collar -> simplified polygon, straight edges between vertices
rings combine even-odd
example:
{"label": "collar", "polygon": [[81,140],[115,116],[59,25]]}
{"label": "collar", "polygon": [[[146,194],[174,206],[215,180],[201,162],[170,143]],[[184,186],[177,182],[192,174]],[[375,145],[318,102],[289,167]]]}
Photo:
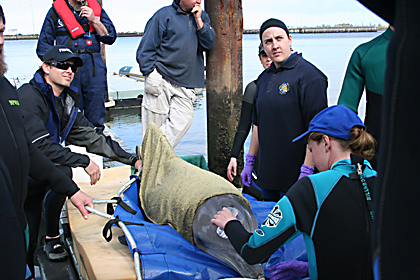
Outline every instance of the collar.
{"label": "collar", "polygon": [[[351,165],[351,159],[343,159],[336,162],[331,166],[331,170],[333,170],[346,175],[352,173],[357,172],[356,167],[357,166]],[[366,167],[363,173],[364,173],[366,177],[369,177],[376,176],[377,172],[373,169],[370,163],[366,160],[365,159],[363,163]]]}
{"label": "collar", "polygon": [[386,31],[382,34],[384,38],[387,38],[385,39],[390,40],[392,37],[394,33],[389,26]]}
{"label": "collar", "polygon": [[173,1],[172,3],[172,7],[179,13],[186,14],[186,15],[190,15],[190,13],[188,13],[181,9],[181,7]]}
{"label": "collar", "polygon": [[[50,99],[52,95],[53,96],[54,96],[52,88],[50,84],[49,84],[45,81],[42,69],[42,67],[35,72],[33,79],[30,82],[30,84],[38,88],[46,97]],[[70,87],[66,87],[63,91],[60,96],[63,97],[63,94],[71,95],[69,96],[75,101],[76,105],[78,104],[80,96],[78,93],[78,89],[74,86],[70,84]],[[51,94],[51,96],[48,95],[49,91]]]}
{"label": "collar", "polygon": [[268,69],[268,71],[271,71],[275,73],[281,70],[282,69],[291,69],[295,67],[303,58],[301,53],[293,52],[286,61],[278,68],[275,67],[274,63],[272,63]]}

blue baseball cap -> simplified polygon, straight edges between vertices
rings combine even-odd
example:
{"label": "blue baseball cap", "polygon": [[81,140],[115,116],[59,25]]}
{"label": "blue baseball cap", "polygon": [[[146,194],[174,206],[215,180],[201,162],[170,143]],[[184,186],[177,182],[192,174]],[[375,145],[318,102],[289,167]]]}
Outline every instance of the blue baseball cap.
{"label": "blue baseball cap", "polygon": [[312,120],[309,125],[308,131],[307,131],[293,140],[295,142],[301,139],[307,135],[311,132],[319,132],[324,133],[330,136],[345,140],[350,140],[350,132],[351,128],[355,126],[359,126],[365,128],[365,126],[362,121],[355,112],[348,108],[344,105],[334,105],[323,110],[316,115]]}

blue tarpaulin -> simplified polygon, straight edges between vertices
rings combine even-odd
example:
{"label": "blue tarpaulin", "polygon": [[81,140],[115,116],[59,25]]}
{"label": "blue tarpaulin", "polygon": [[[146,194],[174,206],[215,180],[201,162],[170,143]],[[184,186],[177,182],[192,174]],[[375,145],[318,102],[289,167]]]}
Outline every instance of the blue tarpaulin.
{"label": "blue tarpaulin", "polygon": [[[133,210],[138,211],[135,215],[129,213],[119,206],[116,207],[114,216],[118,216],[121,221],[134,223],[136,224],[127,226],[134,239],[139,250],[140,255],[143,280],[149,280],[167,279],[173,280],[198,279],[209,280],[233,277],[240,277],[236,271],[192,244],[183,237],[174,229],[168,225],[160,225],[148,222],[141,213],[138,192],[138,183],[134,182],[124,193],[123,201],[129,205]],[[266,263],[262,264],[265,269],[279,262],[296,259],[303,261],[307,261],[306,250],[302,235],[283,246],[274,254],[270,258]],[[250,202],[253,212],[257,219],[260,226],[275,204],[274,202],[268,202],[258,201],[254,198],[248,195],[244,195]],[[130,248],[131,254],[133,255],[131,247]]]}

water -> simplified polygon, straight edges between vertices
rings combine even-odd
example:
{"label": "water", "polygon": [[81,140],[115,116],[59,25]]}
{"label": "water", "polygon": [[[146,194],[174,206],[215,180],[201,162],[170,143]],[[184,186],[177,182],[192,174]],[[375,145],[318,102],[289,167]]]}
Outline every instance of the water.
{"label": "water", "polygon": [[[365,42],[381,34],[380,32],[369,32],[365,33],[337,33],[315,34],[292,34],[293,40],[292,46],[294,50],[303,53],[303,57],[315,65],[326,74],[329,82],[328,93],[328,102],[330,106],[336,104],[349,58],[354,48],[361,43]],[[143,83],[137,82],[128,78],[115,75],[122,66],[137,66],[136,57],[136,51],[141,37],[121,37],[111,46],[106,46],[106,52],[108,71],[108,81],[110,96],[116,98],[117,92],[120,98],[127,92],[135,96],[132,91],[143,92]],[[9,70],[6,75],[9,78],[18,78],[22,82],[28,82],[35,71],[41,64],[35,53],[36,40],[23,40],[21,41],[5,41],[5,48],[6,60],[9,66]],[[194,105],[194,118],[190,129],[175,149],[179,156],[200,154],[207,155],[206,118],[206,99],[204,95],[198,97]],[[140,108],[124,110],[110,110],[106,120],[108,125],[130,148],[134,149],[136,145],[141,145],[141,121]],[[251,81],[257,78],[263,69],[257,56],[258,50],[259,38],[257,34],[245,34],[243,40],[243,78],[244,88]],[[364,118],[364,99],[362,99],[359,114],[362,119]],[[249,145],[249,137],[244,145],[247,152]]]}

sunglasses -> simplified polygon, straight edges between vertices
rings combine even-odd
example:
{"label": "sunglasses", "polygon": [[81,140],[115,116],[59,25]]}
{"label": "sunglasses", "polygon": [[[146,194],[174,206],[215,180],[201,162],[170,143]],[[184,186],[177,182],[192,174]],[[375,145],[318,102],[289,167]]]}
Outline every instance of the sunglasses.
{"label": "sunglasses", "polygon": [[67,62],[50,61],[50,62],[46,63],[48,64],[62,70],[67,70],[70,66],[73,73],[76,73],[78,69],[78,66],[76,66]]}

